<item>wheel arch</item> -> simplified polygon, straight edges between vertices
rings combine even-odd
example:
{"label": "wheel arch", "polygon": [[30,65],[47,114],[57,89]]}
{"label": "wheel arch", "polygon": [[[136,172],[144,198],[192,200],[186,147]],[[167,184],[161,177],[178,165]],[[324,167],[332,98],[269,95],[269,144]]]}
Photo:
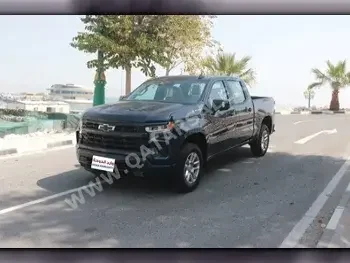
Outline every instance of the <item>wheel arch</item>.
{"label": "wheel arch", "polygon": [[187,143],[192,143],[197,145],[201,151],[204,163],[205,165],[207,158],[207,141],[205,136],[202,132],[196,131],[198,132],[193,132],[187,135],[183,143],[182,147]]}

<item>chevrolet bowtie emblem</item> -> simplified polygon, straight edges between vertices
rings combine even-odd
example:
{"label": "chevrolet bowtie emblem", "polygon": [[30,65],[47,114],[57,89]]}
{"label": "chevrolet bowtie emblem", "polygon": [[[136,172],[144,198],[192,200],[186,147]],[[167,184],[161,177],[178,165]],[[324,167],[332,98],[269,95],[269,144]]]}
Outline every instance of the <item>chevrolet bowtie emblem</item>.
{"label": "chevrolet bowtie emblem", "polygon": [[98,129],[102,131],[109,132],[114,130],[115,128],[115,126],[113,126],[106,124],[102,124],[98,126]]}

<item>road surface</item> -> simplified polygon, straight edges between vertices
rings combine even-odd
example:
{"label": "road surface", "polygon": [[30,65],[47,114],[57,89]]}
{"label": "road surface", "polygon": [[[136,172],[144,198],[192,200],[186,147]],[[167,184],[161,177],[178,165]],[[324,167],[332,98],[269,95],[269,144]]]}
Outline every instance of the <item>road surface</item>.
{"label": "road surface", "polygon": [[[102,189],[96,190],[91,195],[91,188],[84,186],[95,179],[87,172],[79,168],[73,147],[36,154],[0,159],[0,233],[0,247],[296,247],[315,247],[324,229],[350,180],[349,161],[345,161],[350,155],[349,141],[350,115],[333,116],[327,115],[277,115],[276,120],[276,132],[271,139],[271,146],[266,156],[262,158],[252,158],[249,148],[244,147],[230,152],[211,161],[200,185],[195,192],[184,195],[176,194],[165,189],[163,183],[145,182],[141,179],[102,185]],[[81,204],[76,201],[76,207],[72,209],[72,195],[80,195]]]}

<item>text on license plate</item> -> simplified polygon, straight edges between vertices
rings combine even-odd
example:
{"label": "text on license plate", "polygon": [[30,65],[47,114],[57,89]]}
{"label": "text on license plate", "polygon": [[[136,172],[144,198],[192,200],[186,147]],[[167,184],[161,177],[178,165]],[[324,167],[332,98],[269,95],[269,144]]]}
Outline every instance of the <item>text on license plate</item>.
{"label": "text on license plate", "polygon": [[109,172],[113,172],[115,167],[115,159],[103,157],[97,156],[93,156],[91,166],[92,169],[95,169]]}

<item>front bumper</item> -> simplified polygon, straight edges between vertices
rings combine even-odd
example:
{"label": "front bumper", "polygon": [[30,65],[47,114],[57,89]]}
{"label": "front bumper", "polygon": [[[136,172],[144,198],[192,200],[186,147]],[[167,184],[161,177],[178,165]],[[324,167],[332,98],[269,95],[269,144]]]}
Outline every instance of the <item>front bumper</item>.
{"label": "front bumper", "polygon": [[[149,177],[152,176],[167,176],[173,173],[175,167],[175,163],[172,163],[168,158],[159,159],[153,158],[152,161],[148,159],[142,161],[142,157],[140,155],[140,162],[137,168],[136,166],[128,167],[126,160],[128,153],[112,153],[103,151],[87,149],[77,145],[76,150],[77,158],[81,166],[87,170],[96,173],[104,173],[102,171],[91,169],[91,165],[92,159],[94,155],[102,157],[111,158],[115,159],[115,169],[117,169],[121,175],[133,174],[134,175]],[[136,162],[132,161],[133,165]]]}

